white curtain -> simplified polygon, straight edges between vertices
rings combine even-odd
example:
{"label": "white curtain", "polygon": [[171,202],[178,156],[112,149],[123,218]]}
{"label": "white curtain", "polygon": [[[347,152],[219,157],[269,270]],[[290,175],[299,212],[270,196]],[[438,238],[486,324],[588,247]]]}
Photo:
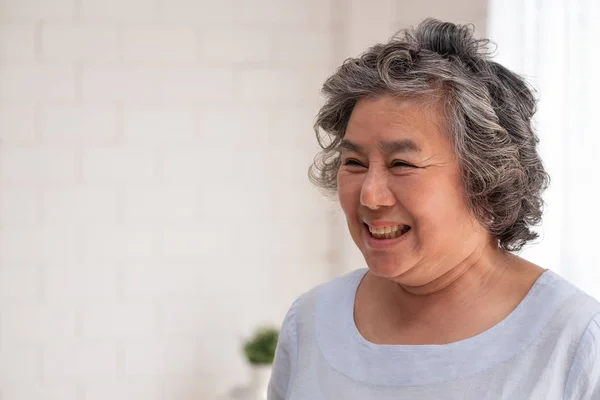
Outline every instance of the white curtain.
{"label": "white curtain", "polygon": [[535,124],[541,141],[540,152],[553,181],[545,197],[547,205],[539,243],[524,250],[522,256],[542,266],[556,271],[600,300],[600,169],[600,0],[490,0],[488,37],[498,44],[495,60],[527,78],[537,90],[540,101]]}

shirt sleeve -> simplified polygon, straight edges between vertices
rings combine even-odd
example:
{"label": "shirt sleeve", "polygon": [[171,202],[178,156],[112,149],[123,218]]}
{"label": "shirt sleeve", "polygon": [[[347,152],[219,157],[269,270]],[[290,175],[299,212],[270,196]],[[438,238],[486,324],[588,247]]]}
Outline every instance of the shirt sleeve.
{"label": "shirt sleeve", "polygon": [[297,352],[296,313],[301,296],[293,302],[284,319],[281,329],[275,355],[270,381],[268,387],[267,400],[284,400],[287,398],[290,385],[294,376],[297,363]]}
{"label": "shirt sleeve", "polygon": [[580,341],[567,381],[564,398],[566,400],[595,400],[600,399],[600,314],[596,314],[589,324]]}

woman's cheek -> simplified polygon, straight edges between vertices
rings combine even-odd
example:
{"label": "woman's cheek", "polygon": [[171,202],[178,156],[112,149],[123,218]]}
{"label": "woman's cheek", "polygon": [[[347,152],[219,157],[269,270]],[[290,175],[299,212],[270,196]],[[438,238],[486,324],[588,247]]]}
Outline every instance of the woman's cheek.
{"label": "woman's cheek", "polygon": [[341,203],[352,203],[360,201],[360,193],[362,185],[362,180],[359,174],[353,174],[345,172],[340,172],[338,175],[338,197]]}

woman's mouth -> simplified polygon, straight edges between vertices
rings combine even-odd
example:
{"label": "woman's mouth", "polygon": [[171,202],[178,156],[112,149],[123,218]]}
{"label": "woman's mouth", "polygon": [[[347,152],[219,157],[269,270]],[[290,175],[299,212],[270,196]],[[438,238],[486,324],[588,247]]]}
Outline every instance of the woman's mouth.
{"label": "woman's mouth", "polygon": [[393,239],[397,238],[403,235],[409,231],[411,227],[403,224],[380,227],[375,228],[365,224],[367,227],[369,232],[372,237],[378,240]]}

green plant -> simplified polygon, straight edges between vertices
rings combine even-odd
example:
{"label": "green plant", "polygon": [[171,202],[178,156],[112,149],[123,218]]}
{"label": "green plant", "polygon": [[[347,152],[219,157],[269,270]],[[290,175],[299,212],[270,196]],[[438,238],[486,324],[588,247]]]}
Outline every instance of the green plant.
{"label": "green plant", "polygon": [[243,350],[247,359],[252,364],[261,364],[265,365],[272,364],[274,359],[276,346],[278,341],[279,331],[278,329],[267,327],[264,327],[257,329],[252,337],[244,343]]}

